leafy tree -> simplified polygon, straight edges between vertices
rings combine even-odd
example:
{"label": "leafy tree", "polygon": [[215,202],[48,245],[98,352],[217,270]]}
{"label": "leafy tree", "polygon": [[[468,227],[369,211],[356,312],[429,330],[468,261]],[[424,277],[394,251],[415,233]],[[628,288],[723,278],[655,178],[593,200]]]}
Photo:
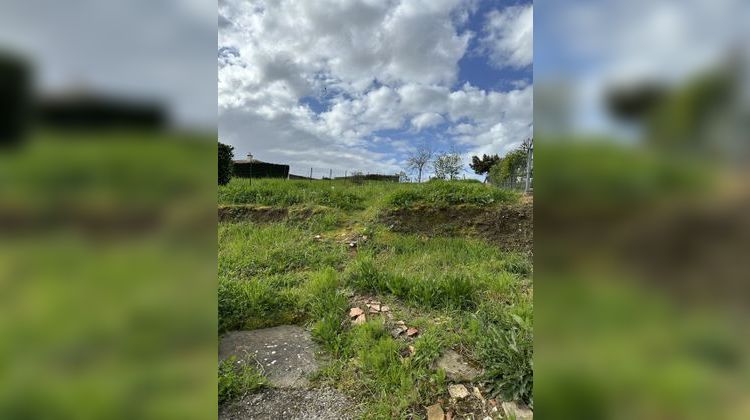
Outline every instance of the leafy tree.
{"label": "leafy tree", "polygon": [[492,166],[498,163],[501,159],[498,154],[493,155],[489,155],[483,154],[481,159],[477,156],[473,156],[472,161],[469,166],[472,168],[477,175],[487,174]]}
{"label": "leafy tree", "polygon": [[432,159],[433,153],[430,147],[426,143],[419,146],[407,159],[407,169],[417,172],[417,182],[421,182],[423,172]]}
{"label": "leafy tree", "polygon": [[447,152],[438,155],[433,162],[433,166],[435,173],[435,178],[440,179],[457,179],[462,169],[461,155],[456,152]]}
{"label": "leafy tree", "polygon": [[522,174],[527,162],[527,153],[521,147],[507,154],[502,161],[500,165],[500,175],[502,180],[510,179],[514,177]]}
{"label": "leafy tree", "polygon": [[488,172],[490,181],[496,184],[512,180],[519,176],[525,176],[528,155],[533,146],[533,139],[530,138],[523,141],[519,147],[500,159],[496,164],[492,166]]}
{"label": "leafy tree", "polygon": [[233,157],[233,147],[219,142],[218,145],[218,184],[223,185],[227,184],[231,178],[233,165],[232,161]]}

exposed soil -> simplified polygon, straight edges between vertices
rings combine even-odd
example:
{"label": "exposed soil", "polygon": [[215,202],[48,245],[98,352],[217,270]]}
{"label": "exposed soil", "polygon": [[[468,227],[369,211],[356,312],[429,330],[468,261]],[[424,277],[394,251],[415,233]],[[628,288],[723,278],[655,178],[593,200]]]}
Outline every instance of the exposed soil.
{"label": "exposed soil", "polygon": [[492,207],[460,206],[441,207],[427,206],[418,206],[384,211],[379,217],[380,222],[390,227],[394,231],[404,233],[418,233],[433,236],[451,236],[464,234],[480,237],[506,250],[532,252],[533,238],[533,202],[529,197],[516,204]]}
{"label": "exposed soil", "polygon": [[220,205],[218,208],[218,218],[220,222],[234,222],[249,221],[257,223],[272,223],[287,220],[296,220],[300,221],[305,220],[326,210],[321,207],[282,207],[251,205]]}

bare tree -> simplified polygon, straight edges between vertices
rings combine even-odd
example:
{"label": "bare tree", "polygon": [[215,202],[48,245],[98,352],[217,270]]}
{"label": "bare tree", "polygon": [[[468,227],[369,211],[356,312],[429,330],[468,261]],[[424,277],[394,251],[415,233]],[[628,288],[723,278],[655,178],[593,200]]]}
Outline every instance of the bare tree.
{"label": "bare tree", "polygon": [[421,182],[423,172],[432,159],[433,155],[433,151],[428,144],[424,143],[413,152],[409,156],[406,161],[407,165],[407,169],[417,172],[417,182]]}
{"label": "bare tree", "polygon": [[532,149],[533,143],[533,138],[528,138],[523,141],[519,147],[519,148],[523,153],[524,156],[528,155],[529,151]]}

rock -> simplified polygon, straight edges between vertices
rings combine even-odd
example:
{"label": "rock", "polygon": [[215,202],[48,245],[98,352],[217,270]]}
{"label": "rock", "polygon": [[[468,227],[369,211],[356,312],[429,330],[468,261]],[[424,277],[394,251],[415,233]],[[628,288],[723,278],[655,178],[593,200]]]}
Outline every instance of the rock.
{"label": "rock", "polygon": [[469,365],[467,361],[458,353],[452,350],[448,350],[437,360],[436,367],[444,369],[449,380],[456,382],[471,382],[481,375],[481,371]]}
{"label": "rock", "polygon": [[502,407],[506,417],[513,418],[520,420],[529,420],[533,419],[533,413],[528,407],[522,406],[515,402],[502,402]]}
{"label": "rock", "polygon": [[318,240],[322,239],[322,236],[320,235],[316,235],[315,234],[314,239]]}
{"label": "rock", "polygon": [[473,387],[472,394],[479,400],[483,403],[485,403],[485,400],[478,387]]}
{"label": "rock", "polygon": [[358,307],[353,307],[352,309],[351,307],[349,314],[350,318],[355,318],[364,313],[364,311]]}
{"label": "rock", "polygon": [[383,312],[389,312],[390,310],[389,306],[385,305],[382,305],[380,309]]}
{"label": "rock", "polygon": [[406,325],[404,321],[400,320],[395,323],[400,326],[404,326]]}
{"label": "rock", "polygon": [[449,385],[448,390],[451,397],[457,399],[463,399],[471,395],[464,385],[458,384]]}
{"label": "rock", "polygon": [[404,331],[403,329],[399,328],[393,328],[390,333],[394,339],[399,337]]}
{"label": "rock", "polygon": [[380,312],[381,308],[381,305],[379,304],[371,304],[370,306],[369,304],[370,311],[371,313],[375,312],[374,313]]}
{"label": "rock", "polygon": [[298,388],[308,386],[307,375],[316,370],[318,365],[315,359],[315,353],[318,349],[309,333],[300,327],[288,325],[250,331],[235,331],[224,334],[219,340],[219,359],[224,360],[233,355],[244,364],[260,367],[273,386],[283,388]]}
{"label": "rock", "polygon": [[415,347],[411,345],[408,346],[408,348],[411,356],[412,355],[416,352],[416,351]]}
{"label": "rock", "polygon": [[427,408],[427,419],[430,420],[444,420],[445,415],[443,410],[440,404],[435,404],[428,407]]}
{"label": "rock", "polygon": [[419,331],[415,328],[411,327],[407,329],[406,333],[408,337],[412,337],[418,335]]}
{"label": "rock", "polygon": [[365,323],[366,322],[366,318],[365,314],[359,314],[352,322],[353,325],[360,325]]}

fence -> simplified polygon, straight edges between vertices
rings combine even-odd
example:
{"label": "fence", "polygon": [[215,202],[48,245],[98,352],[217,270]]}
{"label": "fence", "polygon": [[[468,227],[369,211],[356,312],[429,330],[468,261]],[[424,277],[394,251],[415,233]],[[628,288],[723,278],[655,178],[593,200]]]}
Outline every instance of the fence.
{"label": "fence", "polygon": [[243,174],[244,177],[259,178],[271,177],[278,178],[283,178],[293,180],[341,181],[346,180],[354,182],[375,181],[380,181],[401,182],[407,180],[398,173],[386,173],[357,168],[347,169],[320,168],[314,167],[308,167],[297,165],[291,165],[288,170],[286,176],[260,176]]}
{"label": "fence", "polygon": [[533,173],[534,167],[533,144],[527,156],[526,164],[523,167],[518,169],[505,179],[498,180],[488,179],[492,184],[502,188],[523,191],[529,193],[533,193]]}

